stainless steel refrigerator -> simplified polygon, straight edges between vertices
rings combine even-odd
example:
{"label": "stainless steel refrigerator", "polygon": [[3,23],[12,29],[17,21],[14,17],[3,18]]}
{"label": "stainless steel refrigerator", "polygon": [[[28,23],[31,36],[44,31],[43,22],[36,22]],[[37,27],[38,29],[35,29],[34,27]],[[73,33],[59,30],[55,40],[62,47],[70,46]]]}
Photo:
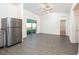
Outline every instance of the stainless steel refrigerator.
{"label": "stainless steel refrigerator", "polygon": [[4,32],[1,28],[0,30],[0,48],[3,47],[4,47]]}
{"label": "stainless steel refrigerator", "polygon": [[2,18],[1,21],[1,28],[4,30],[5,34],[5,46],[8,46],[6,47],[14,45],[18,43],[22,42],[22,20],[20,19],[8,17],[6,18]]}

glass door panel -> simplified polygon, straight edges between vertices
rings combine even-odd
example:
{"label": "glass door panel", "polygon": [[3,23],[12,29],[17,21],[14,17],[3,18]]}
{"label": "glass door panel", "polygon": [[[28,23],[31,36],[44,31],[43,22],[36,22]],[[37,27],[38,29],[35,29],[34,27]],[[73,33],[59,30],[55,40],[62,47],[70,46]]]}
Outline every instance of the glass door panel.
{"label": "glass door panel", "polygon": [[27,23],[27,34],[31,34],[31,30],[32,28],[31,23]]}
{"label": "glass door panel", "polygon": [[36,21],[37,20],[27,19],[27,34],[37,33],[36,32],[36,27],[37,29]]}

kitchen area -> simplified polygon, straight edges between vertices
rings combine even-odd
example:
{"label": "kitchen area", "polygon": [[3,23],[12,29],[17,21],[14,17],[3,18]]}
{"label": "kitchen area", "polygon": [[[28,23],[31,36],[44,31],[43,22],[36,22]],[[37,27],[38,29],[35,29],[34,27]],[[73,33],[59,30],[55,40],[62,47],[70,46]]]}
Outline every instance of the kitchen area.
{"label": "kitchen area", "polygon": [[0,48],[7,47],[9,47],[17,44],[22,42],[22,24],[21,11],[20,4],[18,4],[20,3],[16,4],[2,3],[4,4],[0,4]]}

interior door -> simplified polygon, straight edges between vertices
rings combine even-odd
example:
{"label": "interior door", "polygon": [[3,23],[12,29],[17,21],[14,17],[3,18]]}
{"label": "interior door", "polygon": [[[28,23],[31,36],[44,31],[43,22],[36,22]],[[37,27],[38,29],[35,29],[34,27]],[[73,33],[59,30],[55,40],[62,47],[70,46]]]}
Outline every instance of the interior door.
{"label": "interior door", "polygon": [[60,35],[66,35],[66,29],[65,20],[60,20]]}

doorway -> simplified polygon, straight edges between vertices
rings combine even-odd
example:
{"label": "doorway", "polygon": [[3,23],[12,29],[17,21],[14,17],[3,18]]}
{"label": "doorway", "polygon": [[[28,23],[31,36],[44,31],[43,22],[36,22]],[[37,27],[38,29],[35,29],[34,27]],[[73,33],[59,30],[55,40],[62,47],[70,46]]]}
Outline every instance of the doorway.
{"label": "doorway", "polygon": [[27,35],[37,34],[36,33],[37,28],[37,24],[36,20],[28,19],[27,20]]}
{"label": "doorway", "polygon": [[66,20],[60,20],[60,35],[66,36]]}

